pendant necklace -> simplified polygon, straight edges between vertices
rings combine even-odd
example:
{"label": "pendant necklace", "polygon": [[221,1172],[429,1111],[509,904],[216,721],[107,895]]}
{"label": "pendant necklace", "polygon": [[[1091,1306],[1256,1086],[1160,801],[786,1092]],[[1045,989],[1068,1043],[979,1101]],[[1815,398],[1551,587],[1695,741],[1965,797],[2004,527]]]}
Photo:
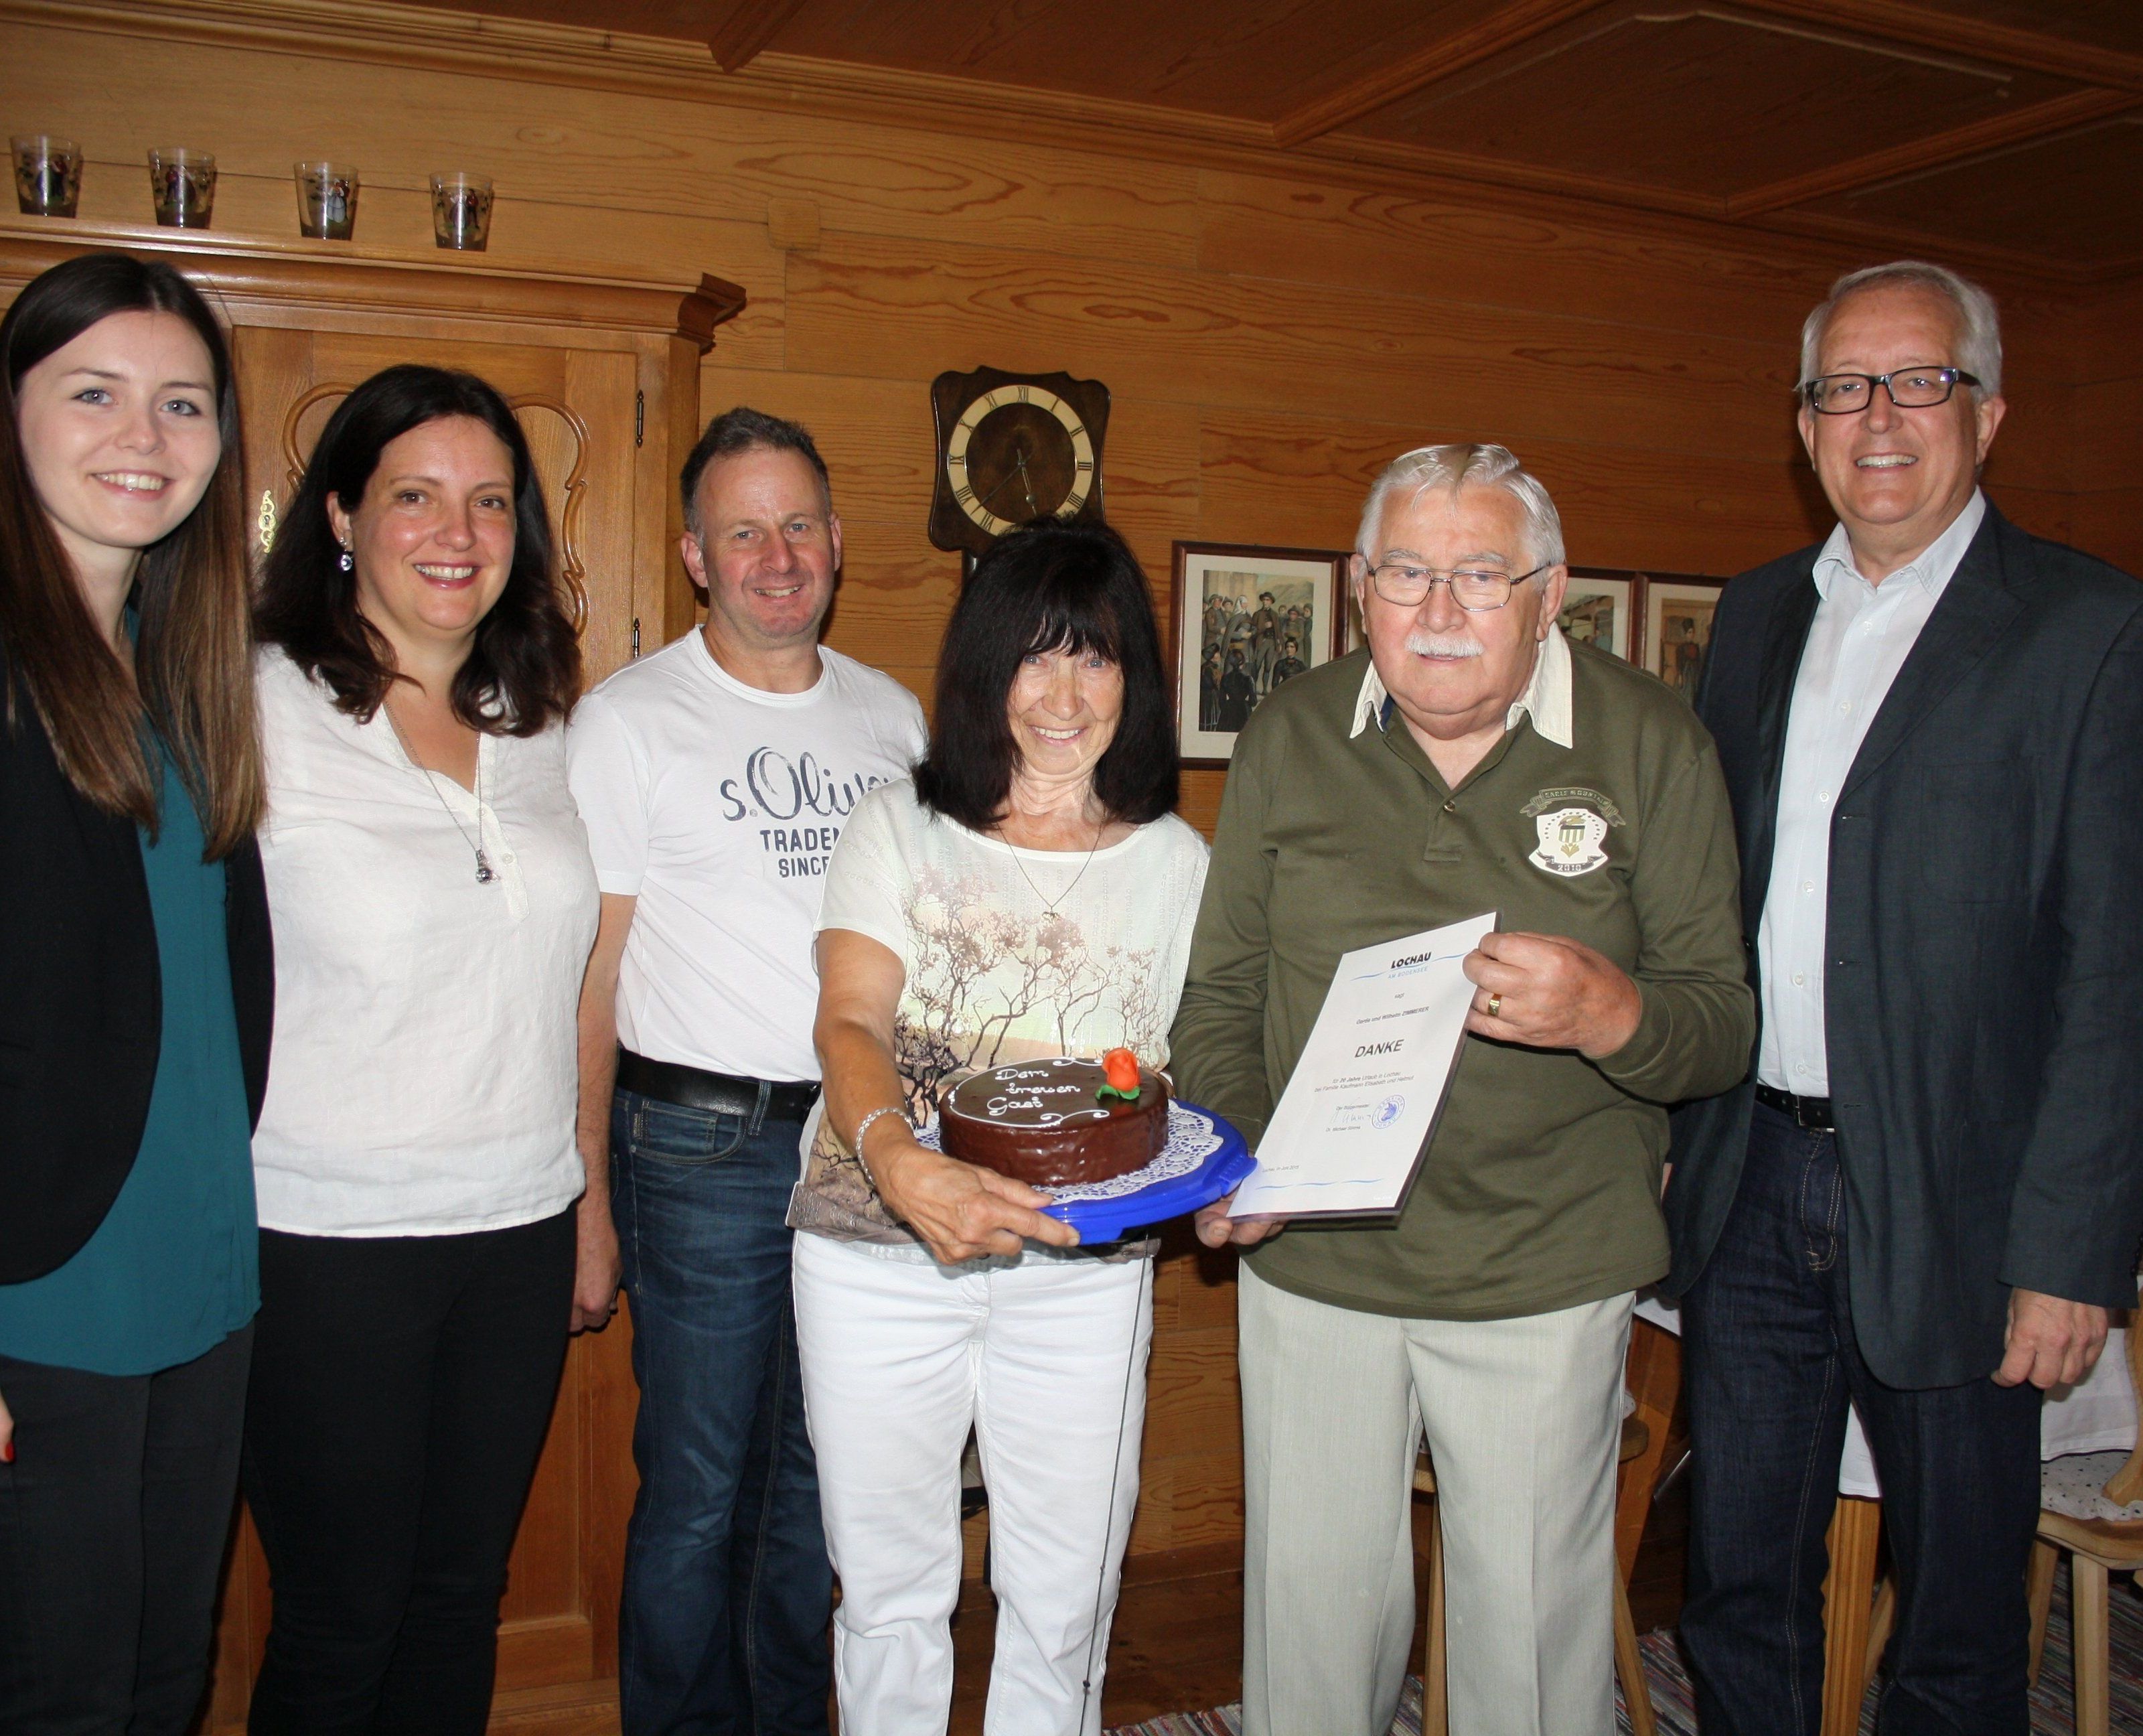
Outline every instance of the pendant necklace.
{"label": "pendant necklace", "polygon": [[473,794],[478,808],[478,835],[473,839],[438,784],[436,773],[417,760],[407,739],[384,700],[380,709],[410,765],[427,782],[458,833],[473,851],[475,865],[475,879],[480,883],[491,883],[496,878],[481,838],[483,793],[482,737],[478,740]]}
{"label": "pendant necklace", "polygon": [[1104,823],[1096,825],[1094,839],[1078,872],[1053,901],[1045,898],[1027,873],[1020,858],[1020,848],[1004,837],[1002,824],[995,828],[1001,842],[1004,843],[1011,854],[1015,868],[1043,908],[1043,920],[1055,920],[1058,915],[1058,907],[1072,894],[1091,866],[1106,826]]}

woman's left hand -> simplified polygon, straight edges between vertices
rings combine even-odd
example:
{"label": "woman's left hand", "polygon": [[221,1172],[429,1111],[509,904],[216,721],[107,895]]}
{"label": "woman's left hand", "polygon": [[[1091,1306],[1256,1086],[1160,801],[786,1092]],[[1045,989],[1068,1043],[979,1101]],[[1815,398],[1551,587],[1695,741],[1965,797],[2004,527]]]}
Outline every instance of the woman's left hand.
{"label": "woman's left hand", "polygon": [[593,1189],[583,1195],[577,1211],[577,1254],[570,1332],[599,1331],[606,1326],[615,1312],[621,1269],[619,1246],[605,1188],[600,1199]]}

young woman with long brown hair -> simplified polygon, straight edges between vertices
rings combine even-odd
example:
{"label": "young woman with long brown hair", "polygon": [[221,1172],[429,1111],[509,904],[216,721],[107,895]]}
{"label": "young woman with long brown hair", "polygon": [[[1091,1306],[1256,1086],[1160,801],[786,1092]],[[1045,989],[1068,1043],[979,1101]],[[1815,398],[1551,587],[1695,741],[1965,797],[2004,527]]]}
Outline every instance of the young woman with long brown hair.
{"label": "young woman with long brown hair", "polygon": [[259,1277],[249,1130],[265,1086],[274,974],[255,830],[264,798],[254,720],[236,397],[225,339],[200,294],[170,266],[99,253],[58,265],[27,286],[0,324],[0,1727],[16,1734],[114,1729],[181,1736],[205,1684],[215,1584],[231,1513]]}

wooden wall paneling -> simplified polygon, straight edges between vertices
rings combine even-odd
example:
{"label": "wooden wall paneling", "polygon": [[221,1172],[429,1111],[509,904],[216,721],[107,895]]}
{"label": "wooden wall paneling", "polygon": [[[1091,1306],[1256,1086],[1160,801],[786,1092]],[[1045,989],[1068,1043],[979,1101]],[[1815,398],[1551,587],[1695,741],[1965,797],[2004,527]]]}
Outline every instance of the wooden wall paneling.
{"label": "wooden wall paneling", "polygon": [[2143,473],[2143,350],[2126,358],[2127,372],[2117,376],[2110,374],[2076,384],[2070,391],[2075,457],[2074,477],[2080,492],[2131,486]]}
{"label": "wooden wall paneling", "polygon": [[1068,272],[1060,262],[979,249],[933,248],[928,260],[874,238],[829,237],[823,254],[792,256],[789,282],[789,365],[819,372],[882,375],[908,371],[886,341],[889,331],[939,354],[985,352],[1008,368],[1060,366],[1104,378],[1136,369],[1145,396],[1237,409],[1274,408],[1350,417],[1415,398],[1432,382],[1445,418],[1462,423],[1515,419],[1529,435],[1586,440],[1610,428],[1631,443],[1684,451],[1739,450],[1789,458],[1794,438],[1774,408],[1791,392],[1793,366],[1770,346],[1694,335],[1663,347],[1601,323],[1433,303],[1383,294],[1194,275],[1091,260]]}
{"label": "wooden wall paneling", "polygon": [[1587,564],[1714,572],[1737,571],[1824,534],[1829,526],[1807,464],[1715,453],[1700,457],[1624,446],[1535,438],[1492,422],[1471,427],[1453,422],[1427,394],[1418,423],[1229,411],[1205,413],[1201,442],[1202,535],[1237,540],[1351,548],[1368,487],[1383,465],[1411,447],[1444,439],[1504,439],[1548,487],[1561,515],[1571,559]]}
{"label": "wooden wall paneling", "polygon": [[2143,576],[2143,485],[2093,491],[2076,497],[2072,507],[2073,543],[2134,576]]}
{"label": "wooden wall paneling", "polygon": [[[1195,256],[1195,171],[1051,146],[682,101],[406,67],[377,66],[272,46],[241,49],[175,40],[113,56],[92,31],[9,28],[11,112],[66,113],[101,180],[107,163],[131,179],[146,210],[146,149],[170,131],[215,142],[220,168],[281,181],[277,228],[289,230],[295,215],[288,166],[294,155],[347,155],[366,176],[358,231],[364,234],[374,182],[422,190],[431,171],[457,166],[497,175],[502,196],[562,205],[765,223],[770,200],[815,200],[826,225],[913,240],[985,239],[997,245],[1189,265]],[[77,75],[85,57],[95,56],[102,76],[86,84]]]}
{"label": "wooden wall paneling", "polygon": [[1335,167],[1332,182],[1321,184],[1215,170],[1201,173],[1200,266],[1207,271],[1353,287],[1772,343],[1793,340],[1801,319],[1841,271],[1860,261],[1840,248],[1738,248],[1633,217],[1626,228],[1586,222],[1518,201],[1417,196],[1348,185]]}
{"label": "wooden wall paneling", "polygon": [[1181,777],[1178,812],[1210,841],[1215,829],[1225,787],[1225,772],[1209,769],[1185,769]]}

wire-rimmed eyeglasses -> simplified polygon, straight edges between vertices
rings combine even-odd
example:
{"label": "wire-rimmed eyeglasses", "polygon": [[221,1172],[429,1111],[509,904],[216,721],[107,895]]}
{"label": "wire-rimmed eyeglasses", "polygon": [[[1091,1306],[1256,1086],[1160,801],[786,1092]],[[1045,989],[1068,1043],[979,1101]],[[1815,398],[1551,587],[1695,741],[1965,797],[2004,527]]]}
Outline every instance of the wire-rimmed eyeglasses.
{"label": "wire-rimmed eyeglasses", "polygon": [[1437,583],[1448,584],[1453,601],[1465,612],[1487,612],[1505,607],[1514,586],[1548,569],[1549,562],[1516,576],[1498,571],[1474,569],[1438,570],[1407,563],[1387,563],[1371,569],[1370,578],[1377,595],[1386,601],[1403,607],[1418,607],[1425,602]]}
{"label": "wire-rimmed eyeglasses", "polygon": [[1949,401],[1958,383],[1977,388],[1982,383],[1975,375],[1957,368],[1918,366],[1878,375],[1854,373],[1835,373],[1818,377],[1804,383],[1797,391],[1810,409],[1819,414],[1840,415],[1857,413],[1871,404],[1875,387],[1881,386],[1898,408],[1932,408]]}

